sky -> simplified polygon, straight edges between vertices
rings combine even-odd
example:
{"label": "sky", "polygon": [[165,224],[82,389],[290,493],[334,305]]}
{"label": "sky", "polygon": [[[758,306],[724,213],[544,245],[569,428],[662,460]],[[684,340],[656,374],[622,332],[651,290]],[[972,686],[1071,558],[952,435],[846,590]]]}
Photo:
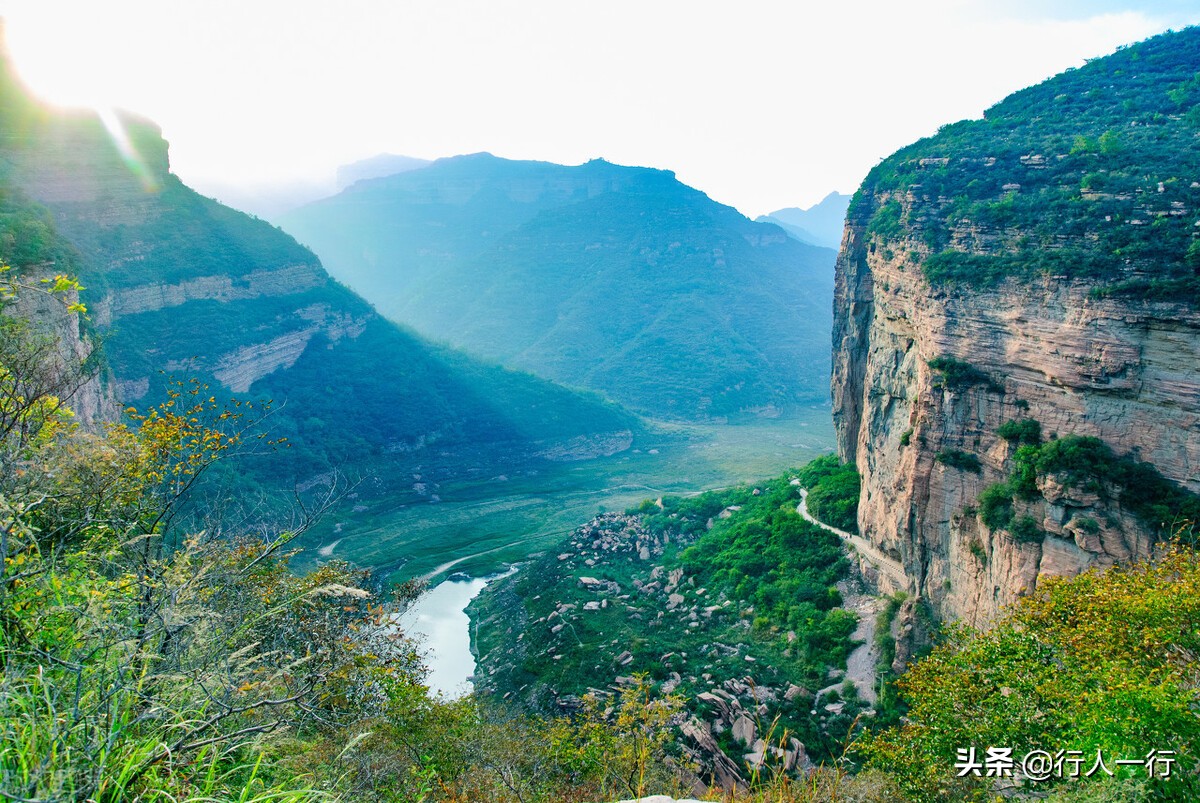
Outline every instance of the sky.
{"label": "sky", "polygon": [[831,191],[851,193],[878,160],[947,123],[974,116],[1012,92],[1156,33],[1200,22],[1200,0],[1125,2],[1118,0],[843,0],[837,3],[802,0],[421,0],[0,0],[10,50],[23,79],[37,94],[56,104],[127,108],[157,121],[170,143],[173,171],[197,188],[249,188],[331,180],[335,166],[385,152],[428,158],[488,150],[498,156],[576,164],[593,159],[673,170],[681,180],[752,217],[784,207],[813,205]]}

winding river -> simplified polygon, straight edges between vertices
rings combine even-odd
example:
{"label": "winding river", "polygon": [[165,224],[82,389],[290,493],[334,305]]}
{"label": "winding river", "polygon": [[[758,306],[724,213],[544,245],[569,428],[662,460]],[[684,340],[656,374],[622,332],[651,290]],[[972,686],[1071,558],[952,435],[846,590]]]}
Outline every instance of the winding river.
{"label": "winding river", "polygon": [[469,618],[465,612],[467,605],[492,580],[507,576],[516,571],[515,566],[504,573],[481,578],[467,578],[457,575],[442,582],[425,593],[400,616],[400,623],[405,632],[419,639],[429,673],[427,681],[432,691],[450,698],[460,697],[473,689],[469,679],[475,671],[475,660],[470,650]]}

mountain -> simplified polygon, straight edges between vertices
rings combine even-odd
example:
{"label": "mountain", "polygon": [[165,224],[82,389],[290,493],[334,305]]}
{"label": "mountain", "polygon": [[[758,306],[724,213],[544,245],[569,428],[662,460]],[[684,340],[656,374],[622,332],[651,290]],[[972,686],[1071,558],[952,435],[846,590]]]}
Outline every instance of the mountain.
{"label": "mountain", "polygon": [[985,623],[1004,605],[1032,592],[1044,578],[1146,557],[1160,541],[1200,520],[1200,242],[1200,151],[1194,146],[1200,133],[1200,27],[1155,37],[1015,94],[988,110],[983,119],[959,122],[898,152],[872,170],[850,206],[846,240],[837,262],[834,343],[834,412],[841,456],[856,463],[863,479],[858,529],[906,568],[907,584],[941,616]]}
{"label": "mountain", "polygon": [[278,229],[197,194],[169,172],[167,144],[153,124],[131,116],[47,110],[29,98],[6,64],[0,68],[0,197],[8,207],[3,217],[5,258],[21,267],[75,272],[84,286],[92,330],[101,338],[117,397],[142,409],[164,399],[170,375],[208,380],[215,395],[275,399],[271,435],[288,437],[293,448],[258,467],[260,480],[287,484],[319,477],[335,467],[360,476],[377,469],[402,475],[411,464],[437,460],[463,472],[483,466],[611,453],[627,446],[637,425],[632,415],[601,401],[523,374],[488,365],[429,343],[377,314],[368,303],[329,277],[313,254]]}
{"label": "mountain", "polygon": [[774,223],[802,242],[835,249],[840,247],[845,223],[846,213],[852,196],[832,192],[820,202],[806,209],[794,207],[781,209],[755,219],[760,222]]}
{"label": "mountain", "polygon": [[384,177],[425,167],[431,164],[430,160],[394,154],[381,154],[337,168],[336,175],[337,190],[343,190],[361,180]]}
{"label": "mountain", "polygon": [[716,419],[751,414],[769,414],[826,398],[833,251],[801,244],[773,225],[753,222],[676,180],[671,172],[614,165],[601,160],[573,167],[477,154],[440,160],[425,168],[356,184],[340,194],[296,210],[282,220],[288,230],[313,247],[334,275],[366,296],[385,315],[471,353],[566,384],[588,388],[651,416],[678,419]]}

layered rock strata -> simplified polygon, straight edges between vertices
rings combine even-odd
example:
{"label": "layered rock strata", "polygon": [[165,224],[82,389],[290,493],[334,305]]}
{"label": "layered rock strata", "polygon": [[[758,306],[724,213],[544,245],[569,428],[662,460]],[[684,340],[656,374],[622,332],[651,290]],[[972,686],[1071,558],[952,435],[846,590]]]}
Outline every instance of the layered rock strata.
{"label": "layered rock strata", "polygon": [[[1200,315],[1184,304],[1096,296],[1087,282],[1048,275],[976,290],[936,288],[924,278],[921,265],[928,252],[916,238],[883,245],[868,234],[865,220],[850,220],[836,269],[833,396],[840,455],[856,463],[863,477],[858,524],[866,539],[903,564],[908,580],[905,590],[925,596],[939,615],[982,624],[1049,575],[1073,575],[1088,568],[1148,555],[1156,534],[1116,502],[1043,478],[1042,499],[1028,510],[1047,535],[1039,542],[1022,542],[1005,531],[989,531],[974,510],[985,487],[1008,479],[1014,446],[996,433],[1007,420],[1035,419],[1047,436],[1097,436],[1123,455],[1152,464],[1164,477],[1196,493],[1200,484]],[[987,380],[955,386],[929,364],[947,356],[970,366]],[[937,457],[956,450],[978,456],[978,471],[958,469]]]}

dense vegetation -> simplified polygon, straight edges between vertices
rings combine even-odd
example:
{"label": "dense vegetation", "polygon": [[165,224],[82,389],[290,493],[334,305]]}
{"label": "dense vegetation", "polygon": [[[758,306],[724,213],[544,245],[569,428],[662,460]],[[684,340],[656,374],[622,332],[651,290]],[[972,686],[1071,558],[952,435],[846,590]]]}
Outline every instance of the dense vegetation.
{"label": "dense vegetation", "polygon": [[617,166],[599,160],[576,167],[506,160],[480,154],[438,161],[426,168],[355,185],[343,193],[288,214],[286,228],[317,251],[331,272],[373,302],[386,315],[456,347],[575,387],[586,387],[650,416],[677,419],[728,418],[820,400],[827,395],[833,252],[788,239],[776,226],[752,222],[662,171]]}
{"label": "dense vegetation", "polygon": [[1200,297],[1200,242],[1193,224],[1200,209],[1200,154],[1194,144],[1200,129],[1200,29],[1194,28],[1153,38],[1019,92],[986,111],[983,119],[946,125],[936,135],[902,149],[872,170],[849,210],[886,247],[911,254],[932,284],[992,285],[1010,277],[1026,278],[1040,274],[1081,278],[1095,284],[1097,293],[1197,304]]}
{"label": "dense vegetation", "polygon": [[[553,711],[590,691],[642,671],[658,687],[680,696],[689,715],[711,720],[714,705],[698,695],[751,682],[770,711],[753,715],[760,728],[801,740],[814,761],[836,758],[863,707],[852,685],[829,679],[830,670],[844,667],[856,621],[855,614],[842,608],[837,583],[847,577],[849,565],[838,537],[803,520],[795,511],[799,500],[795,471],[760,485],[650,501],[622,516],[604,515],[575,533],[547,555],[524,566],[516,576],[490,586],[471,606],[481,661],[478,676],[490,693],[521,699],[535,710]],[[839,500],[858,478],[827,458],[799,472],[817,493],[828,482],[827,499]],[[740,765],[748,745],[739,745],[731,731],[717,729],[716,741]],[[638,543],[667,545],[653,561],[639,554]],[[845,513],[845,505],[836,502],[831,509]],[[819,700],[821,715],[809,713]],[[831,713],[822,707],[841,701]]]}
{"label": "dense vegetation", "polygon": [[798,471],[796,476],[802,487],[809,489],[807,504],[810,514],[824,523],[847,532],[858,533],[857,512],[862,480],[853,465],[839,463],[837,456],[831,454],[814,460]]}
{"label": "dense vegetation", "polygon": [[[796,512],[797,495],[789,474],[764,486],[758,495],[744,493],[722,501],[740,507],[736,515],[722,520],[679,555],[679,565],[695,584],[724,593],[728,598],[753,605],[754,627],[764,635],[774,634],[786,651],[786,631],[796,632],[800,647],[795,653],[803,660],[805,682],[813,682],[830,667],[845,663],[848,637],[856,621],[854,615],[836,608],[842,600],[835,583],[847,574],[848,567],[839,538],[803,520]],[[676,509],[664,500],[664,512],[647,520],[651,530],[671,527],[660,517],[687,519],[691,508]]]}
{"label": "dense vegetation", "polygon": [[[1071,580],[1052,579],[1040,584],[1036,595],[1019,603],[1004,619],[984,633],[956,627],[931,656],[913,666],[899,682],[909,705],[906,724],[865,743],[865,756],[898,779],[910,801],[991,801],[995,777],[980,777],[984,771],[958,778],[955,764],[966,751],[974,749],[982,765],[989,748],[1010,748],[1017,768],[1032,749],[1046,751],[1058,767],[1046,779],[1025,782],[1030,792],[1057,788],[1062,800],[1194,800],[1200,791],[1194,768],[1200,746],[1200,721],[1195,677],[1200,639],[1200,560],[1194,551],[1174,548],[1155,562],[1088,573]],[[1162,750],[1174,764],[1147,763],[1148,755]],[[1081,779],[1095,764],[1099,750],[1112,777],[1103,768]]]}
{"label": "dense vegetation", "polygon": [[1095,437],[1071,435],[1042,442],[1038,422],[1027,419],[1005,423],[997,432],[1018,446],[1013,453],[1011,472],[1008,481],[987,487],[979,497],[978,510],[982,520],[990,529],[1008,529],[1022,541],[1038,541],[1044,533],[1030,516],[1016,516],[1016,503],[1036,501],[1042,497],[1039,481],[1050,476],[1065,488],[1096,495],[1102,500],[1115,502],[1138,517],[1152,531],[1163,535],[1176,532],[1182,524],[1200,522],[1200,498],[1162,477],[1152,464],[1115,454],[1107,444]]}

